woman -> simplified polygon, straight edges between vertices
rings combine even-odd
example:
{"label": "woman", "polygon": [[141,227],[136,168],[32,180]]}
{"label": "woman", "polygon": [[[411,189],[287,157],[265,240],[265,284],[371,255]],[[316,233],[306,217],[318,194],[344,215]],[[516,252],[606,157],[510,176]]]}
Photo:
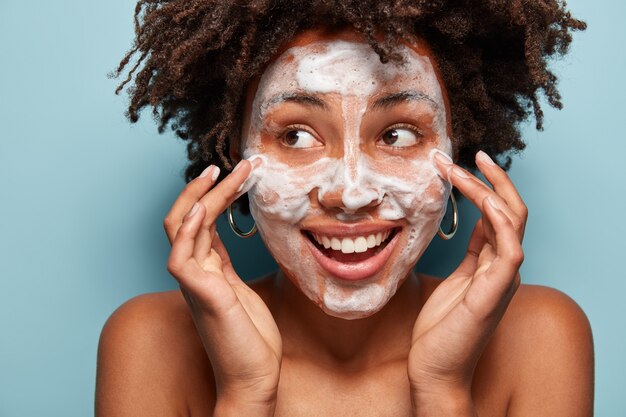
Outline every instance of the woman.
{"label": "woman", "polygon": [[[167,269],[179,282],[181,291],[141,295],[124,304],[107,321],[100,340],[96,402],[96,415],[375,416],[585,416],[593,414],[593,348],[588,320],[578,306],[564,294],[545,287],[520,285],[521,246],[527,214],[525,205],[503,169],[489,157],[524,148],[517,127],[532,105],[540,128],[542,122],[537,95],[542,90],[552,105],[560,106],[555,77],[546,68],[545,58],[568,49],[571,30],[585,28],[557,3],[494,2],[463,4],[380,2],[235,3],[139,2],[136,46],[122,62],[118,74],[136,51],[142,55],[127,79],[146,59],[131,91],[130,118],[136,120],[140,109],[151,103],[164,128],[172,120],[180,136],[189,141],[188,183],[163,222],[172,247]],[[246,285],[237,275],[215,230],[215,218],[245,194],[259,231],[281,270]],[[482,216],[471,235],[466,256],[454,273],[442,281],[411,270],[435,234],[450,237],[440,226],[452,186],[479,208]],[[478,167],[493,189],[471,174]]]}

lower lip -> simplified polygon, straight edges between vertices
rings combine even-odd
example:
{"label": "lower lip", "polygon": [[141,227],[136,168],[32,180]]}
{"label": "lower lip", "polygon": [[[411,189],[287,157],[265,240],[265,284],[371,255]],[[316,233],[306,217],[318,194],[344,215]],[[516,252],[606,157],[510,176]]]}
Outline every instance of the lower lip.
{"label": "lower lip", "polygon": [[381,251],[369,258],[360,262],[348,263],[339,262],[326,256],[305,236],[303,236],[313,256],[322,267],[333,276],[346,280],[356,281],[368,278],[380,271],[386,263],[398,240],[399,233],[395,233],[393,237]]}

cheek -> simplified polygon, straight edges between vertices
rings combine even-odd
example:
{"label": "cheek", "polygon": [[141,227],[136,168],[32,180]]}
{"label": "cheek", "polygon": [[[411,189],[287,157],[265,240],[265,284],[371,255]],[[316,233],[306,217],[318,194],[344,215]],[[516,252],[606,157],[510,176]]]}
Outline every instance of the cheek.
{"label": "cheek", "polygon": [[298,185],[295,180],[296,178],[289,167],[278,158],[272,148],[263,144],[263,135],[256,134],[248,139],[243,154],[244,158],[260,157],[263,161],[262,165],[251,173],[251,177],[248,181],[253,184],[248,191],[252,213],[261,229],[267,220],[280,220],[288,222],[295,222],[298,215],[305,208],[306,204],[298,190]]}
{"label": "cheek", "polygon": [[[263,193],[255,192],[251,190],[250,193],[252,200],[257,207],[263,207],[274,206],[279,204],[280,199],[280,195],[275,191],[268,189],[268,187],[264,187],[261,185],[261,189],[263,189]],[[259,187],[257,184],[257,190]]]}
{"label": "cheek", "polygon": [[279,161],[270,154],[263,154],[264,164],[254,172],[254,185],[249,191],[251,205],[261,220],[265,219],[295,225],[311,213],[310,198],[311,191],[330,181],[332,174],[328,160],[323,158],[311,164],[297,166],[285,164]]}
{"label": "cheek", "polygon": [[409,165],[406,170],[406,174],[404,180],[413,185],[413,191],[407,195],[411,197],[413,205],[421,203],[424,210],[431,210],[438,207],[440,208],[444,201],[444,198],[447,191],[446,183],[438,174],[433,164],[429,161],[420,161]]}
{"label": "cheek", "polygon": [[422,223],[426,225],[431,223],[435,224],[439,224],[444,213],[446,196],[449,188],[444,185],[440,180],[434,180],[428,184],[424,184],[413,194],[408,198],[409,202],[406,212],[409,223],[417,224]]}
{"label": "cheek", "polygon": [[370,187],[377,189],[380,194],[384,194],[384,198],[380,208],[381,217],[388,220],[394,220],[405,219],[410,224],[439,221],[442,214],[449,189],[449,185],[439,177],[432,163],[426,158],[412,160],[399,157],[390,157],[383,161],[379,160],[370,160],[368,164],[370,168]]}

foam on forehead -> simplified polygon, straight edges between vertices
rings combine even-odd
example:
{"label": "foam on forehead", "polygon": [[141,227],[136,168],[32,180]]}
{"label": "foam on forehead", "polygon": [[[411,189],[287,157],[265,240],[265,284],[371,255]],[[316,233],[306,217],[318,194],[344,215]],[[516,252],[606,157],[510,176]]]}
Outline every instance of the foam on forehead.
{"label": "foam on forehead", "polygon": [[408,89],[416,90],[430,97],[440,108],[440,113],[445,113],[442,93],[433,67],[429,58],[404,45],[399,45],[396,50],[404,59],[400,62],[381,63],[378,55],[367,43],[339,40],[314,42],[304,46],[292,47],[286,51],[268,67],[261,77],[252,107],[254,121],[260,123],[264,114],[273,103],[273,99],[281,94],[297,92],[323,93],[337,93],[344,96],[357,96],[365,99],[380,91],[385,83],[396,80],[395,90]]}
{"label": "foam on forehead", "polygon": [[296,71],[296,78],[300,88],[307,91],[321,93],[335,92],[344,95],[370,95],[381,88],[380,81],[390,81],[404,70],[396,65],[382,65],[379,57],[368,44],[340,41],[323,44],[324,51],[320,53],[311,53],[311,49],[301,48],[294,48],[291,52],[298,63],[298,67]]}

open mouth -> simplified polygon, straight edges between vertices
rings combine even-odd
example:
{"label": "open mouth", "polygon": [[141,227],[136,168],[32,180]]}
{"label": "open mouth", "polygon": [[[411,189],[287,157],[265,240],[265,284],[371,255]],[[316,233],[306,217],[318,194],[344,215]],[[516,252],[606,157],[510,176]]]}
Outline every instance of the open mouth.
{"label": "open mouth", "polygon": [[386,231],[353,238],[347,237],[336,237],[321,235],[306,231],[306,235],[322,254],[332,259],[345,263],[360,262],[369,258],[375,255],[385,248],[390,240],[395,236],[397,229],[391,229]]}
{"label": "open mouth", "polygon": [[352,280],[363,279],[376,273],[384,266],[396,242],[400,228],[395,228],[360,236],[343,237],[324,235],[307,231],[303,231],[312,253],[322,267],[337,277]]}

